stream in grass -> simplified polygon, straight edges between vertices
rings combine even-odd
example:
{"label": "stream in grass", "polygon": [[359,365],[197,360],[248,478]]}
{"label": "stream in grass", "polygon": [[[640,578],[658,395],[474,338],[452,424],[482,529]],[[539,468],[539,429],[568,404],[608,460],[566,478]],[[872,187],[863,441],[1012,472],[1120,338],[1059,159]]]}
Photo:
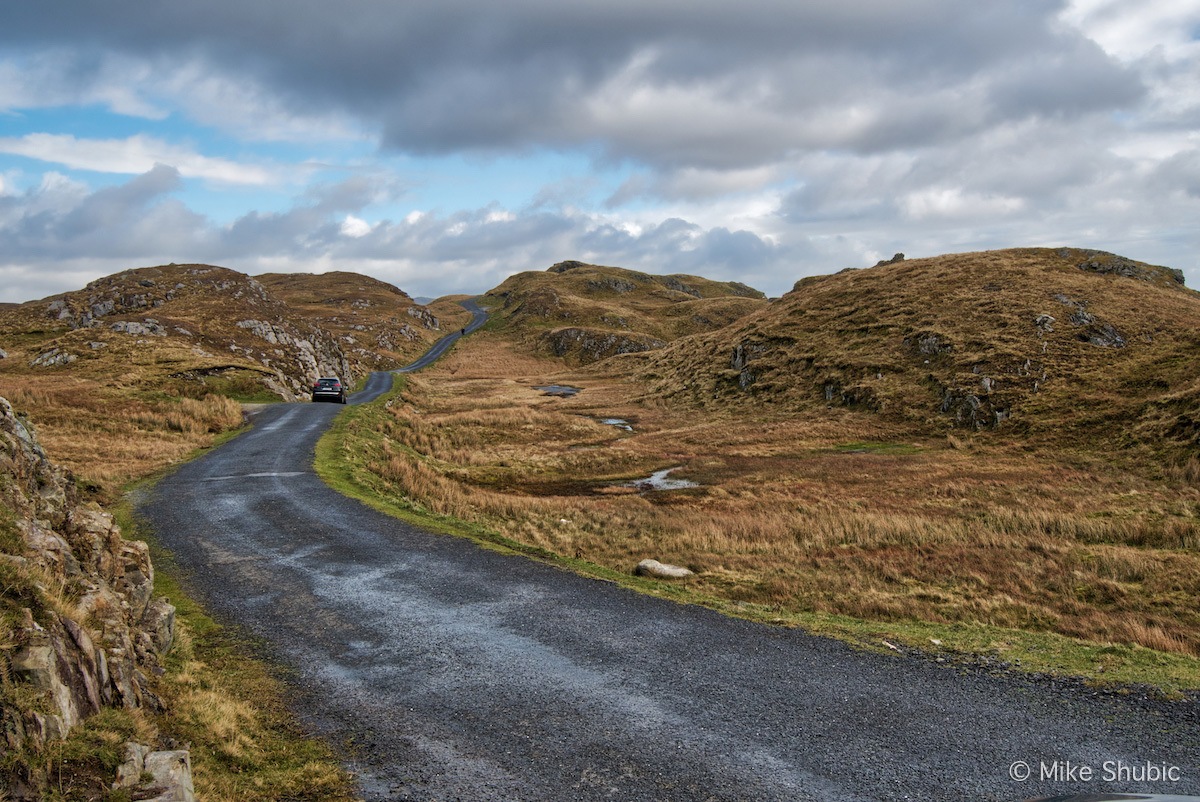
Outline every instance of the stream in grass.
{"label": "stream in grass", "polygon": [[652,491],[671,490],[699,487],[698,483],[683,479],[668,479],[669,474],[683,466],[677,466],[652,473],[649,477],[632,481],[626,485],[636,488],[644,492]]}

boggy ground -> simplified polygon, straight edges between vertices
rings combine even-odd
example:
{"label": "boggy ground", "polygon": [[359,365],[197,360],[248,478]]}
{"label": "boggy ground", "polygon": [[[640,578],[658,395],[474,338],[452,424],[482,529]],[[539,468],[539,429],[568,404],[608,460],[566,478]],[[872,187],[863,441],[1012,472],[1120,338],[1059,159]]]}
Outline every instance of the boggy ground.
{"label": "boggy ground", "polygon": [[[780,614],[825,614],[879,622],[934,622],[933,640],[953,639],[955,628],[976,632],[967,648],[1020,656],[1032,648],[1020,633],[1056,633],[1102,644],[1069,671],[1103,676],[1142,647],[1177,655],[1200,678],[1199,535],[1200,493],[1183,470],[1152,477],[1081,449],[1041,448],[998,432],[919,435],[906,423],[838,406],[805,416],[770,407],[732,412],[685,409],[645,395],[643,386],[612,371],[563,373],[561,364],[523,354],[499,333],[475,335],[433,369],[410,378],[404,392],[375,413],[364,410],[349,431],[366,469],[415,509],[474,522],[515,540],[624,572],[647,556],[695,569],[688,589],[701,596]],[[669,466],[698,487],[642,493],[627,483]],[[572,398],[548,397],[534,388],[545,383],[575,384],[584,390]],[[607,417],[627,420],[633,431],[600,422]]]}

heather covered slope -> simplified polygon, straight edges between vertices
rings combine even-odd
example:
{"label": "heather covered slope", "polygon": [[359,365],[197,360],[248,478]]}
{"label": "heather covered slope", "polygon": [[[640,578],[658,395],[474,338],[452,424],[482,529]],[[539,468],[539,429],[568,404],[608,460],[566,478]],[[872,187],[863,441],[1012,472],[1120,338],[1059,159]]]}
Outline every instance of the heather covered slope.
{"label": "heather covered slope", "polygon": [[656,349],[681,336],[720,328],[767,304],[762,293],[737,282],[719,282],[688,275],[659,276],[621,268],[590,265],[578,262],[561,262],[542,272],[525,272],[513,276],[485,295],[499,303],[495,313],[507,329],[541,353],[564,358],[571,364],[585,364],[614,355]]}
{"label": "heather covered slope", "polygon": [[1135,439],[1194,445],[1200,423],[1200,295],[1184,287],[1179,272],[1093,251],[1066,249],[1018,249],[917,259],[801,280],[789,294],[726,328],[681,340],[630,365],[653,393],[693,406],[770,405],[802,412],[837,407],[869,412],[927,431],[998,429],[1035,435],[1087,434],[1111,443]]}

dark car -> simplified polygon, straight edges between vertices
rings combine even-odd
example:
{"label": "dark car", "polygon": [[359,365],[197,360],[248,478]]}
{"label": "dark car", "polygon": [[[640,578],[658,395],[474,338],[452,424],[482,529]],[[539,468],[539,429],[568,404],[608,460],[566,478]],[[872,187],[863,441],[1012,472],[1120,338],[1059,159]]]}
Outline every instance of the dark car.
{"label": "dark car", "polygon": [[312,401],[334,401],[343,404],[347,403],[347,387],[338,377],[322,377],[315,382],[312,389]]}

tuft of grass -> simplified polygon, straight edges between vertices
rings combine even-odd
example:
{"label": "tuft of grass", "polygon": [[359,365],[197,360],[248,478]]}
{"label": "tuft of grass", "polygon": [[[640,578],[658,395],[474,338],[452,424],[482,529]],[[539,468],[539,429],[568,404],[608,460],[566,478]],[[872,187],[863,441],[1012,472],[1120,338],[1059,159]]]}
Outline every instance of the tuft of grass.
{"label": "tuft of grass", "polygon": [[833,450],[842,453],[862,453],[896,455],[903,455],[916,454],[922,449],[918,446],[910,443],[881,442],[855,441],[836,445]]}
{"label": "tuft of grass", "polygon": [[114,791],[111,787],[124,756],[124,744],[129,741],[152,744],[157,737],[155,727],[142,711],[119,708],[104,708],[75,728],[65,740],[48,742],[44,754],[36,757],[42,762],[50,783],[44,798],[48,802],[90,802],[95,799],[114,802],[131,799],[128,790]]}

